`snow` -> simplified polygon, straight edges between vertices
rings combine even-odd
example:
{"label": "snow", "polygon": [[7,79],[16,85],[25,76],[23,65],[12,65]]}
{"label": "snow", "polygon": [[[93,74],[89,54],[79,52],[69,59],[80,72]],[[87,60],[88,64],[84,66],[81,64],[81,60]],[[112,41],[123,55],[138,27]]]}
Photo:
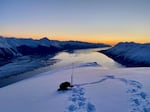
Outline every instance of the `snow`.
{"label": "snow", "polygon": [[50,60],[50,62],[46,62],[48,61],[45,59],[52,57],[51,55],[50,55],[46,57],[34,56],[24,56],[16,58],[12,60],[11,59],[11,63],[6,64],[0,67],[0,78],[4,78],[18,75],[22,73],[29,72],[29,71],[33,71],[34,69],[38,69],[37,68],[46,66],[51,65],[57,61],[55,60]]}
{"label": "snow", "polygon": [[16,60],[12,63],[7,64],[1,67],[0,66],[0,71],[1,75],[0,73],[0,78],[10,76],[16,75],[20,73],[24,73],[23,72],[32,70],[36,68],[39,68],[37,67],[41,65],[39,63],[39,59],[37,59],[33,61],[31,59],[29,56],[24,56],[16,59],[14,59]]}
{"label": "snow", "polygon": [[[12,50],[13,49],[12,46],[10,44],[8,44],[7,40],[4,38],[0,36],[0,53],[2,56],[5,56],[5,54],[9,53],[8,54],[12,54],[12,55],[20,55],[15,53],[14,51],[16,50],[13,51],[13,50]],[[12,48],[12,49],[11,48]]]}
{"label": "snow", "polygon": [[0,90],[0,110],[3,112],[150,112],[150,81],[149,83],[150,77],[150,67],[136,68],[126,68],[110,69],[102,67],[94,62],[90,62],[92,63],[87,63],[79,65],[74,65],[73,76],[74,87],[70,90],[66,91],[57,91],[60,83],[66,81],[70,81],[72,70],[70,66],[63,68],[42,73],[36,76],[2,88]]}
{"label": "snow", "polygon": [[107,50],[103,51],[102,52],[107,55],[111,57],[117,61],[128,66],[148,66],[149,68],[150,64],[150,43],[141,44],[132,42],[121,42],[119,43],[113,47]]}
{"label": "snow", "polygon": [[16,47],[24,45],[28,46],[33,47],[33,48],[38,46],[39,44],[39,42],[30,38],[26,39],[20,38],[16,39],[18,38],[7,38],[9,44],[15,47]]}
{"label": "snow", "polygon": [[[0,36],[0,58],[5,59],[7,56],[7,58],[11,58],[24,55],[30,55],[45,54],[45,55],[49,54],[53,54],[60,51],[67,50],[82,49],[91,48],[108,47],[109,45],[102,44],[100,43],[98,44],[85,42],[75,41],[64,41],[50,40],[46,37],[43,38],[38,40],[35,40],[31,38],[21,38],[7,37]],[[41,50],[42,48],[42,52]]]}
{"label": "snow", "polygon": [[0,37],[0,48],[3,47],[7,47],[15,49],[15,48],[21,46],[25,46],[23,45],[28,46],[34,48],[40,46],[38,45],[43,46],[50,47],[51,45],[59,48],[62,48],[67,45],[75,47],[74,46],[78,47],[76,46],[80,47],[82,46],[85,47],[107,47],[110,45],[106,45],[101,43],[98,44],[85,42],[75,41],[62,41],[54,40],[50,40],[46,37],[44,37],[38,40],[35,40],[31,38],[23,38],[7,37],[8,38],[1,36]]}
{"label": "snow", "polygon": [[48,47],[52,46],[51,45],[51,43],[49,39],[45,37],[39,40],[40,45]]}
{"label": "snow", "polygon": [[7,42],[5,38],[4,40],[4,38],[0,36],[0,48],[10,48],[10,46]]}

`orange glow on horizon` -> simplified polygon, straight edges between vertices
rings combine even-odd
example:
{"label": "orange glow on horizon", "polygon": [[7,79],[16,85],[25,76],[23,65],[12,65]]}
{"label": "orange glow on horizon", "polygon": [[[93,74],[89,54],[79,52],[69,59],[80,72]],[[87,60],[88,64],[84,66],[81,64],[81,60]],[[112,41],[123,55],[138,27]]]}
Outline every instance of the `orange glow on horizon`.
{"label": "orange glow on horizon", "polygon": [[[111,37],[104,37],[102,38],[101,36],[101,38],[97,36],[98,37],[94,36],[96,37],[87,37],[86,39],[81,37],[71,36],[55,36],[57,35],[50,36],[42,35],[44,34],[32,35],[27,34],[25,35],[21,34],[13,35],[14,36],[10,35],[6,34],[7,35],[3,35],[1,36],[10,37],[23,38],[27,38],[40,39],[44,37],[46,37],[52,40],[69,41],[67,40],[82,41],[87,42],[98,43],[102,43],[112,45],[118,44],[116,43],[121,42],[129,42],[144,43],[149,43],[150,41],[150,39],[146,38],[145,39],[143,38],[138,38],[137,36],[136,40],[135,40],[130,37],[126,38],[113,37],[109,38]],[[71,37],[73,38],[70,38]]]}

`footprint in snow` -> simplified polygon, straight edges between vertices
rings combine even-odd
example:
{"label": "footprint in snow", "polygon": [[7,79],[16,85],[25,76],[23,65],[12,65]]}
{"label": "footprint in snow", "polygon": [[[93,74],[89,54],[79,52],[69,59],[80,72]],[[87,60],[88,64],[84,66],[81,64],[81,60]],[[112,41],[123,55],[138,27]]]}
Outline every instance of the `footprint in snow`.
{"label": "footprint in snow", "polygon": [[148,95],[144,92],[143,92],[142,88],[143,86],[140,82],[132,80],[128,80],[123,78],[115,78],[118,79],[123,82],[126,83],[127,87],[127,94],[129,95],[129,99],[131,106],[131,111],[129,112],[150,112],[150,99]]}
{"label": "footprint in snow", "polygon": [[79,86],[75,86],[74,88],[73,86],[72,93],[72,94],[69,98],[70,105],[67,107],[65,112],[95,112],[96,110],[95,106],[91,103],[90,103],[86,97],[85,96],[85,92],[84,88],[82,88]]}
{"label": "footprint in snow", "polygon": [[124,78],[117,78],[112,75],[107,75],[109,76],[106,76],[102,79],[94,82],[81,84],[76,85],[72,90],[72,94],[70,98],[69,97],[70,104],[65,112],[95,112],[96,110],[94,105],[89,102],[85,96],[85,92],[84,88],[79,87],[81,86],[95,84],[100,83],[107,80],[108,79],[118,80],[126,84],[127,86],[127,94],[129,95],[129,99],[131,106],[131,110],[128,112],[150,112],[150,99],[148,95],[142,90],[143,86],[140,82],[132,80],[128,80]]}

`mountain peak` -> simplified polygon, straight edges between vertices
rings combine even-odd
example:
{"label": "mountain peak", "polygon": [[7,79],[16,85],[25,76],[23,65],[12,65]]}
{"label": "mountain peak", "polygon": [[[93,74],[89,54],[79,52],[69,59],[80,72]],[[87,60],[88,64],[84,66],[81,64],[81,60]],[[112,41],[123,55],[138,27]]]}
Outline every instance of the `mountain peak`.
{"label": "mountain peak", "polygon": [[39,40],[48,40],[48,41],[50,40],[46,37],[44,37]]}

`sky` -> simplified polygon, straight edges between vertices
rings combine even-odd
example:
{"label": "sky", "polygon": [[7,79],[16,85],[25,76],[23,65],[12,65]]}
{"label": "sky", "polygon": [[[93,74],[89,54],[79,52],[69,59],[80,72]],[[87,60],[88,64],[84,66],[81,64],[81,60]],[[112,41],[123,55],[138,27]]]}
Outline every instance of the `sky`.
{"label": "sky", "polygon": [[24,37],[38,39],[43,37],[47,37],[54,40],[76,40],[92,42],[96,42],[114,44],[121,41],[131,41],[143,43],[147,43],[150,42],[150,0],[0,0],[0,35],[10,37]]}

